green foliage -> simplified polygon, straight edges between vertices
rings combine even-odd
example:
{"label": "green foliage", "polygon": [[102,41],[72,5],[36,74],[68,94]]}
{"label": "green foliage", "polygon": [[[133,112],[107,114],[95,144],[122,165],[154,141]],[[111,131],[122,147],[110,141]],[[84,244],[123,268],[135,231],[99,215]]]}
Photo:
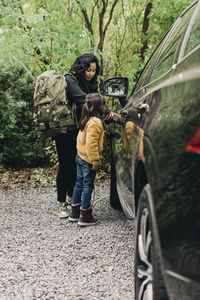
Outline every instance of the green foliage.
{"label": "green foliage", "polygon": [[35,127],[32,120],[33,110],[33,83],[27,76],[21,68],[11,65],[6,66],[1,64],[0,69],[0,120],[1,118],[0,127],[0,153],[1,151],[0,162],[7,167],[25,167],[44,164],[48,162],[48,160],[41,148],[40,140],[35,131]]}
{"label": "green foliage", "polygon": [[31,179],[35,184],[35,185],[44,186],[42,187],[47,186],[50,182],[51,186],[56,186],[56,180],[54,179],[49,180],[49,177],[44,173],[43,169],[39,168],[40,169],[35,169],[32,174]]}
{"label": "green foliage", "polygon": [[45,167],[41,168],[36,167],[38,168],[28,168],[17,170],[0,168],[0,174],[1,172],[0,180],[0,184],[4,187],[6,188],[19,187],[23,188],[33,184],[34,187],[49,186],[56,186],[56,175],[57,171],[56,168],[48,168],[50,167],[44,168]]}
{"label": "green foliage", "polygon": [[60,72],[66,72],[71,65],[75,58],[83,52],[90,51],[90,46],[88,34],[84,30],[82,24],[75,19],[68,13],[68,7],[66,3],[62,1],[51,0],[43,1],[4,1],[2,7],[0,6],[3,13],[2,28],[5,28],[3,34],[4,43],[11,53],[13,53],[24,62],[24,55],[30,67],[28,69],[34,69],[34,73],[37,75],[43,71],[49,69],[55,69]]}
{"label": "green foliage", "polygon": [[[49,156],[54,165],[57,161],[54,144],[49,140],[45,142],[45,146],[41,145],[32,122],[33,104],[32,100],[33,90],[33,84],[24,70],[18,65],[21,61],[35,77],[47,69],[54,69],[62,74],[67,72],[77,56],[85,52],[92,52],[97,55],[100,60],[103,73],[100,77],[100,81],[112,76],[125,76],[129,77],[131,91],[141,70],[160,40],[169,29],[175,20],[191,2],[191,0],[150,0],[146,1],[136,0],[111,0],[103,2],[102,0],[28,0],[20,0],[16,1],[6,0],[0,0],[0,49],[1,53],[0,70],[0,140],[1,162],[6,166],[16,167],[41,165],[49,162]],[[103,155],[102,168],[109,170],[109,148],[108,144]],[[115,112],[119,108],[116,101],[108,99],[108,104]],[[146,10],[149,3],[152,3],[152,7],[148,13],[145,21]],[[16,62],[8,55],[14,56]]]}
{"label": "green foliage", "polygon": [[[11,1],[9,0],[0,1],[0,7],[1,23],[0,38],[2,42],[0,48],[5,55],[4,49],[8,50],[20,60],[24,62],[34,74],[38,75],[43,71],[49,69],[54,69],[59,72],[66,72],[77,56],[85,52],[94,52],[100,58],[102,58],[104,78],[115,75],[128,76],[132,86],[147,60],[160,39],[167,32],[174,21],[191,2],[191,0],[157,0],[147,1],[135,0],[131,1],[127,0],[118,0],[113,9],[114,0],[110,0],[105,8],[105,13],[101,0],[94,1],[90,0],[81,1],[76,0],[70,1],[64,0],[28,0]],[[152,2],[152,8],[148,16],[149,20],[149,25],[145,34],[142,31],[144,25],[144,17],[146,8],[149,2]],[[145,42],[147,42],[147,48],[145,51],[145,60],[141,59],[141,52]]]}

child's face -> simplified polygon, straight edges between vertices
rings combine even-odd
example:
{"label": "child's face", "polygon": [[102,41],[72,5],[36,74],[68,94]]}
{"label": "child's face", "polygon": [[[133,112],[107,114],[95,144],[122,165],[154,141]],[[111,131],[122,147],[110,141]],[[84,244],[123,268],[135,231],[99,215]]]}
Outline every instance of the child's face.
{"label": "child's face", "polygon": [[94,62],[89,64],[91,65],[86,69],[85,74],[85,79],[89,81],[93,78],[96,73],[96,63]]}

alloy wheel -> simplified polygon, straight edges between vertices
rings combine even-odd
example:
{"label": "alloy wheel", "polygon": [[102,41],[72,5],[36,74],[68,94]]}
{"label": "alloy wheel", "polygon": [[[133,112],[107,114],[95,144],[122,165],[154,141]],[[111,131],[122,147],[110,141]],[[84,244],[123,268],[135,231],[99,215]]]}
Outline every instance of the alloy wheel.
{"label": "alloy wheel", "polygon": [[152,300],[153,298],[153,285],[152,280],[153,276],[152,257],[152,233],[149,224],[149,217],[148,208],[144,207],[140,216],[138,232],[138,237],[137,245],[138,249],[137,268],[137,275],[136,273],[138,284],[138,299],[141,300]]}

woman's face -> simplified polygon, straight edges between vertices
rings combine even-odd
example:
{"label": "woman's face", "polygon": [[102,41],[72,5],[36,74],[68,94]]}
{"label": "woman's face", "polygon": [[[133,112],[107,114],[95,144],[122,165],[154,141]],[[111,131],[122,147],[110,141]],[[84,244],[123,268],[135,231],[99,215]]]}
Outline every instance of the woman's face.
{"label": "woman's face", "polygon": [[93,78],[96,73],[96,64],[97,63],[93,62],[89,64],[91,65],[86,69],[85,74],[85,79],[89,81]]}

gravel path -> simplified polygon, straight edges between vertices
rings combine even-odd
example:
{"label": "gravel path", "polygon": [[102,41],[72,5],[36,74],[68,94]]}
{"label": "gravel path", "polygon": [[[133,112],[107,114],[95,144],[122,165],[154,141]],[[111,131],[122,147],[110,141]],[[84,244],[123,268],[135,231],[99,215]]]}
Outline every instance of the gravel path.
{"label": "gravel path", "polygon": [[133,299],[133,269],[134,247],[134,222],[126,219],[122,213],[111,208],[109,204],[109,182],[97,184],[95,199],[104,198],[94,206],[94,213],[101,221],[98,225],[84,228],[79,228],[76,223],[71,223],[66,219],[60,219],[54,214],[57,208],[55,188],[36,188],[32,187],[24,189],[20,188],[0,189],[0,300],[35,300],[39,299],[72,300],[128,300]]}

